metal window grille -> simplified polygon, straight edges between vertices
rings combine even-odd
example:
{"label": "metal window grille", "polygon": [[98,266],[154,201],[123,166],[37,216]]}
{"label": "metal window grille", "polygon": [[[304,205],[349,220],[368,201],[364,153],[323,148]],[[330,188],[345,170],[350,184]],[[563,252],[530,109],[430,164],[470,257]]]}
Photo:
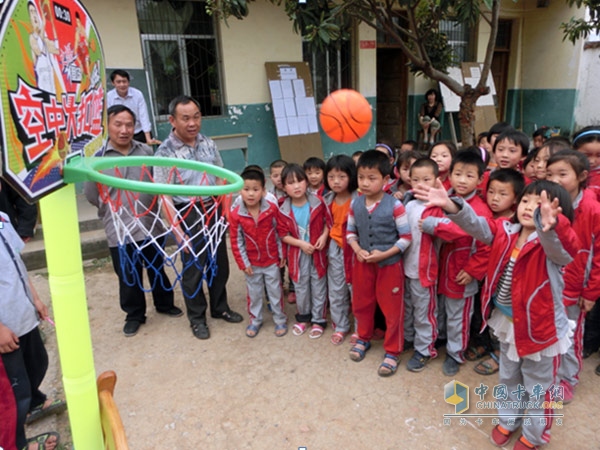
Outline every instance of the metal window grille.
{"label": "metal window grille", "polygon": [[475,39],[471,39],[471,31],[468,26],[459,22],[451,20],[442,20],[439,25],[440,29],[440,33],[447,35],[449,45],[452,47],[455,55],[455,62],[459,64],[463,62],[473,61],[473,48],[472,43]]}
{"label": "metal window grille", "polygon": [[303,60],[309,63],[310,67],[315,96],[317,103],[321,103],[330,93],[338,89],[345,88],[351,88],[352,81],[351,72],[351,44],[347,41],[343,41],[338,49],[329,49],[323,50],[311,49],[307,42],[303,42]]}
{"label": "metal window grille", "polygon": [[169,102],[176,96],[184,94],[193,97],[200,103],[203,115],[210,116],[222,114],[223,106],[220,58],[214,19],[206,14],[204,2],[189,0],[136,0],[136,5],[145,67],[150,79],[152,101],[154,114],[160,120],[167,119]]}

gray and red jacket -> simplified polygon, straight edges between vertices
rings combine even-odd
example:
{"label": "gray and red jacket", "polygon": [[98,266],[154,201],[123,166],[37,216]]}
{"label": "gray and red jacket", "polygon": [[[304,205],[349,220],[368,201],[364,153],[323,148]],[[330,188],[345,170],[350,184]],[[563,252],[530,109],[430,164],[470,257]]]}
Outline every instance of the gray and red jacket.
{"label": "gray and red jacket", "polygon": [[231,210],[229,218],[230,236],[233,255],[240,270],[244,270],[250,266],[265,267],[278,264],[283,255],[281,243],[277,234],[276,221],[278,210],[277,205],[262,198],[259,215],[256,221],[249,213],[244,203],[239,196]]}
{"label": "gray and red jacket", "polygon": [[[310,211],[309,224],[309,229],[310,243],[314,245],[323,232],[326,227],[331,225],[331,217],[328,212],[328,209],[322,199],[308,192],[306,194],[308,199]],[[277,231],[281,239],[287,235],[300,240],[299,230],[292,211],[291,198],[286,198],[279,208],[277,219]],[[297,282],[299,278],[299,270],[300,248],[283,243],[283,254],[287,261],[289,273],[292,281]],[[312,255],[314,265],[316,269],[319,278],[326,275],[327,267],[327,245],[321,250],[315,250]]]}

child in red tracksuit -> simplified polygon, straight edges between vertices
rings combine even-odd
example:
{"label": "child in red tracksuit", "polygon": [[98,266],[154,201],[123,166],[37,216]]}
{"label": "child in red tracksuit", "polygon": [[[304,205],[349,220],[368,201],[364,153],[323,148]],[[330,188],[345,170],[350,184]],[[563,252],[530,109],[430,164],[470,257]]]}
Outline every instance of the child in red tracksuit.
{"label": "child in red tracksuit", "polygon": [[373,334],[375,309],[378,304],[385,318],[386,328],[383,346],[385,351],[384,359],[378,370],[379,376],[390,376],[396,372],[398,365],[398,357],[403,348],[404,274],[401,253],[407,249],[411,241],[411,235],[404,207],[397,199],[384,192],[384,187],[388,181],[391,165],[388,156],[376,150],[368,150],[361,155],[357,164],[358,184],[362,194],[351,203],[348,219],[346,238],[355,254],[355,258],[352,275],[353,285],[352,309],[357,322],[358,339],[350,351],[349,357],[356,362],[363,360],[370,347]]}
{"label": "child in red tracksuit", "polygon": [[321,338],[326,324],[326,313],[327,287],[326,283],[327,263],[327,246],[330,223],[330,218],[327,208],[322,199],[307,192],[307,177],[302,167],[296,164],[289,164],[283,169],[281,177],[284,190],[288,196],[280,207],[277,220],[277,231],[284,245],[284,258],[287,254],[288,269],[296,291],[297,315],[292,331],[295,336],[300,336],[307,330],[308,324],[313,323],[308,336],[313,339]]}
{"label": "child in red tracksuit", "polygon": [[[557,381],[556,371],[560,357],[570,346],[570,326],[563,302],[563,267],[572,261],[580,247],[579,240],[568,222],[574,217],[571,202],[566,190],[555,183],[543,180],[529,184],[521,194],[516,212],[511,221],[500,219],[493,220],[479,217],[463,198],[457,197],[450,198],[440,182],[433,188],[418,188],[414,191],[417,197],[443,209],[450,219],[477,239],[491,247],[485,283],[481,293],[484,316],[501,343],[499,387],[506,394],[498,404],[499,424],[491,431],[491,442],[501,448],[508,444],[512,436],[522,424],[522,434],[512,449],[531,450],[549,442],[553,411],[549,403],[562,401],[561,389],[556,387]],[[495,308],[490,316],[490,305],[493,301]]]}
{"label": "child in red tracksuit", "polygon": [[592,190],[584,189],[590,164],[584,154],[571,150],[562,150],[549,158],[546,168],[548,180],[558,183],[566,189],[572,199],[574,211],[573,229],[581,241],[582,249],[573,262],[566,267],[564,277],[565,282],[564,301],[569,319],[577,322],[572,345],[568,352],[562,355],[559,373],[560,383],[564,390],[564,404],[572,401],[574,390],[579,381],[579,373],[582,367],[583,351],[583,327],[585,314],[591,310],[600,295],[600,207]]}
{"label": "child in red tracksuit", "polygon": [[[439,256],[440,266],[438,286],[438,315],[440,335],[445,331],[447,342],[446,346],[447,354],[443,367],[443,373],[448,376],[454,376],[459,370],[459,365],[464,362],[463,354],[468,345],[470,324],[473,308],[474,296],[478,289],[478,284],[473,274],[481,264],[486,264],[486,250],[484,245],[475,241],[471,236],[466,235],[446,218],[427,217],[422,222],[422,231],[444,240]],[[479,216],[492,218],[491,212],[488,207],[476,193],[485,169],[485,164],[478,153],[467,150],[456,153],[451,165],[449,178],[452,186],[451,193],[465,199]],[[472,258],[475,253],[478,258]]]}
{"label": "child in red tracksuit", "polygon": [[283,293],[279,268],[284,266],[281,244],[276,231],[277,204],[265,200],[265,175],[260,169],[249,168],[244,170],[241,175],[244,183],[241,193],[232,208],[229,218],[232,252],[238,266],[245,274],[247,289],[247,306],[251,323],[246,327],[246,335],[251,338],[256,336],[263,323],[262,314],[263,295],[266,291],[275,324],[275,335],[282,338],[287,332],[287,318],[283,310]]}

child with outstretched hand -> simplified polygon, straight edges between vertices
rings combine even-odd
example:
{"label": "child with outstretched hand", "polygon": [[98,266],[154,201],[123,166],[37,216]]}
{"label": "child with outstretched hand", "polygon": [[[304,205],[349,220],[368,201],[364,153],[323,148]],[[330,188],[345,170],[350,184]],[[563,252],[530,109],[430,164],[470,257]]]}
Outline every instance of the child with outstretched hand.
{"label": "child with outstretched hand", "polygon": [[[569,224],[574,214],[569,194],[558,184],[542,180],[529,184],[520,195],[516,213],[510,221],[479,218],[462,198],[449,197],[439,180],[433,188],[419,185],[415,189],[415,195],[429,204],[441,207],[449,218],[474,237],[491,247],[486,279],[482,291],[482,315],[500,341],[500,361],[499,384],[506,387],[507,397],[498,410],[500,423],[492,431],[490,439],[497,446],[505,446],[524,421],[529,424],[522,427],[522,434],[513,447],[518,450],[535,449],[549,442],[553,410],[543,408],[543,402],[562,400],[561,388],[557,388],[556,368],[561,355],[569,349],[573,323],[568,320],[562,298],[564,285],[562,268],[573,260],[579,249],[579,240]],[[510,407],[528,400],[532,402],[527,409]],[[489,317],[490,301],[496,306]],[[538,420],[542,415],[546,421]]]}

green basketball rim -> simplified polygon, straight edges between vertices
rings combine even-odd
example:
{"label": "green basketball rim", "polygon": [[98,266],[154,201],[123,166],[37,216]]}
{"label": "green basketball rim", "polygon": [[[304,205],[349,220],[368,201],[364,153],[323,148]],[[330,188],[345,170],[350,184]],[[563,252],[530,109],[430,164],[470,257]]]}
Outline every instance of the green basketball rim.
{"label": "green basketball rim", "polygon": [[[148,156],[129,156],[127,157],[79,157],[73,158],[66,163],[63,170],[63,176],[65,183],[91,181],[119,189],[155,195],[161,195],[199,197],[225,195],[241,190],[243,186],[243,179],[235,173],[224,168],[196,161],[171,158]],[[226,185],[205,185],[197,186],[170,184],[124,179],[102,173],[99,171],[124,167],[145,166],[175,167],[203,172],[228,181]]]}

